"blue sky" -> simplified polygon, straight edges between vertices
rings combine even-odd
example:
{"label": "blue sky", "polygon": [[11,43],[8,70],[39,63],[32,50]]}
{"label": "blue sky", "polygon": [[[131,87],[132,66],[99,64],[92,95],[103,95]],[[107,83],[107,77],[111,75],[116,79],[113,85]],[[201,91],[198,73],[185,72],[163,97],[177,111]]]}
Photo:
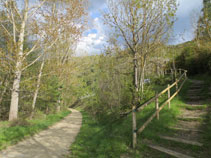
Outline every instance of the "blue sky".
{"label": "blue sky", "polygon": [[[78,45],[77,50],[77,54],[84,54],[88,55],[93,54],[97,54],[101,53],[105,45],[106,45],[106,41],[108,36],[108,32],[106,31],[106,27],[103,23],[101,19],[102,18],[101,11],[99,11],[105,9],[106,5],[106,0],[89,0],[89,14],[90,18],[89,21],[90,29],[87,30],[84,34]],[[179,4],[179,5],[177,13],[177,20],[173,28],[174,32],[170,42],[168,43],[173,44],[177,44],[192,40],[194,36],[195,27],[194,24],[198,19],[201,10],[203,5],[202,4],[202,0],[177,0]]]}

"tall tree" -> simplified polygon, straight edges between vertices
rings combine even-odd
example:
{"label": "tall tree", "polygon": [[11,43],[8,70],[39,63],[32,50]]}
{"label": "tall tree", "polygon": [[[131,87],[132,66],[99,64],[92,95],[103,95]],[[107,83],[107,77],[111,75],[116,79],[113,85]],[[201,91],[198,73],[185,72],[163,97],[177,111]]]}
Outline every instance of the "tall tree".
{"label": "tall tree", "polygon": [[[25,0],[18,1],[19,5],[16,5],[17,1],[11,0],[1,0],[1,6],[0,11],[6,14],[6,19],[0,19],[0,25],[6,36],[7,34],[7,48],[9,56],[13,64],[13,72],[14,76],[13,85],[11,92],[11,99],[9,117],[10,121],[14,120],[18,118],[18,110],[19,104],[20,86],[21,78],[23,71],[30,67],[38,61],[40,60],[44,53],[38,51],[44,47],[49,49],[55,39],[54,37],[53,41],[46,43],[42,42],[49,38],[48,33],[54,33],[54,36],[64,36],[64,31],[62,28],[72,25],[76,28],[80,26],[75,25],[79,21],[83,20],[82,18],[78,19],[72,19],[62,15],[67,15],[72,16],[76,15],[80,12],[75,12],[79,7],[79,10],[84,7],[83,1],[79,0],[62,0],[58,1],[50,0],[37,0],[33,1]],[[49,4],[54,4],[56,7],[58,15],[56,18],[52,14],[50,15],[46,13],[48,13]],[[42,26],[46,26],[46,19],[55,19],[55,24],[48,28]],[[31,61],[27,59],[33,54],[37,57]],[[10,23],[11,29],[7,29],[5,21]],[[30,45],[26,47],[25,43],[30,40]],[[71,36],[69,33],[65,36]],[[74,10],[70,9],[74,7]],[[45,12],[46,14],[41,14]],[[68,28],[71,29],[71,27]]]}
{"label": "tall tree", "polygon": [[[65,78],[70,74],[63,74],[64,70],[69,68],[64,66],[66,61],[70,58],[73,53],[72,48],[77,44],[78,40],[81,36],[85,28],[86,23],[83,19],[86,14],[85,9],[85,4],[81,1],[77,0],[73,0],[64,2],[60,1],[60,3],[56,5],[57,4],[53,2],[49,2],[45,5],[47,5],[41,14],[44,20],[42,24],[42,30],[47,36],[43,42],[42,50],[44,54],[44,58],[42,60],[37,80],[37,83],[33,99],[32,106],[32,111],[34,111],[37,97],[38,95],[39,89],[41,82],[42,73],[46,62],[46,56],[50,56],[50,61],[53,60],[55,61],[53,68],[55,72],[54,75],[59,75],[61,80]],[[57,68],[60,71],[56,71]],[[58,107],[59,110],[59,104]]]}
{"label": "tall tree", "polygon": [[[144,70],[147,58],[151,52],[152,54],[154,50],[159,44],[164,42],[168,36],[169,31],[172,26],[175,19],[175,14],[177,7],[176,0],[108,0],[107,7],[108,5],[108,10],[104,15],[104,19],[105,23],[115,30],[116,35],[122,39],[126,47],[129,48],[131,54],[133,58],[134,80],[134,100],[132,108],[133,110],[133,147],[137,146],[136,145],[136,121],[135,110],[139,100],[138,95],[139,89],[139,85],[144,85],[139,83],[141,80],[143,83]],[[140,71],[140,75],[138,74]]]}
{"label": "tall tree", "polygon": [[196,32],[197,36],[196,34],[196,39],[209,39],[210,41],[211,37],[211,0],[203,0],[203,4],[202,15],[199,19],[198,23],[198,27]]}

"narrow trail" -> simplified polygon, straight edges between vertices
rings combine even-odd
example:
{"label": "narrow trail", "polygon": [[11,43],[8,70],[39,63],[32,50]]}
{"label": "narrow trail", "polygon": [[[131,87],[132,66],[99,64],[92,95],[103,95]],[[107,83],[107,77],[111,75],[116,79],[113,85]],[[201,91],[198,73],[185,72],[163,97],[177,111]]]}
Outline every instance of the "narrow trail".
{"label": "narrow trail", "polygon": [[69,153],[68,150],[71,144],[74,142],[75,138],[80,130],[80,128],[82,124],[82,116],[80,112],[76,110],[72,109],[69,109],[73,112],[63,120],[57,123],[48,129],[37,134],[30,138],[20,142],[16,145],[12,146],[7,149],[0,152],[0,158],[62,158]]}
{"label": "narrow trail", "polygon": [[[203,145],[202,132],[203,134],[203,126],[205,126],[204,122],[203,121],[205,117],[207,114],[207,109],[202,107],[204,107],[204,104],[205,98],[201,93],[204,87],[205,86],[203,81],[195,80],[191,80],[191,85],[188,90],[186,96],[186,106],[182,108],[181,109],[182,114],[178,117],[178,121],[175,127],[168,127],[175,131],[175,133],[173,136],[163,135],[159,137],[164,141],[164,140],[168,142],[169,142],[167,147],[165,143],[160,142],[160,144],[150,144],[147,146],[153,149],[153,150],[157,150],[166,154],[170,156],[171,157],[182,158],[186,158],[203,157],[201,151],[200,151]],[[194,150],[192,150],[194,146],[199,148],[196,154]],[[179,145],[175,147],[173,142],[181,144],[181,146]],[[189,151],[187,148],[182,148],[185,146],[183,145],[188,146]],[[210,87],[210,91],[211,93],[211,89]]]}

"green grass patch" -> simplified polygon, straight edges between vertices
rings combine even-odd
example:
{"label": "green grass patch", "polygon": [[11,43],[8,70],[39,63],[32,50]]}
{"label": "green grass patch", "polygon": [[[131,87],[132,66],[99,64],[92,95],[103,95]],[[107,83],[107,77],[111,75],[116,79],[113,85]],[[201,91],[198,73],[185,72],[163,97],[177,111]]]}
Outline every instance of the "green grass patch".
{"label": "green grass patch", "polygon": [[[41,119],[31,120],[24,121],[24,124],[20,125],[14,125],[14,122],[10,123],[9,122],[0,122],[0,150],[1,150],[11,145],[15,144],[19,141],[23,139],[28,136],[31,136],[37,133],[42,130],[47,129],[48,127],[61,120],[71,112],[69,111],[62,111],[64,112],[59,112],[61,113],[47,115],[45,119]],[[13,125],[11,126],[10,124],[11,124]]]}
{"label": "green grass patch", "polygon": [[[177,118],[181,113],[181,109],[185,108],[189,108],[190,110],[207,109],[208,105],[198,106],[187,106],[186,101],[186,94],[191,84],[190,80],[187,80],[179,95],[174,98],[171,103],[171,109],[169,109],[167,104],[164,108],[160,113],[160,118],[158,121],[155,117],[153,120],[145,129],[142,133],[138,135],[138,140],[137,149],[135,153],[131,148],[132,144],[132,119],[131,115],[129,115],[123,119],[116,120],[112,124],[109,118],[102,123],[97,121],[85,112],[83,112],[83,124],[80,132],[74,144],[70,147],[71,153],[71,158],[85,158],[89,157],[106,158],[117,158],[122,156],[126,157],[137,158],[141,158],[145,157],[150,158],[171,158],[171,156],[165,154],[149,148],[144,145],[144,141],[145,142],[149,140],[153,143],[162,145],[179,151],[188,152],[195,156],[202,155],[206,158],[209,153],[203,151],[211,151],[206,148],[210,148],[211,145],[209,140],[211,140],[211,115],[207,116],[203,119],[195,120],[196,121],[206,122],[210,125],[206,127],[204,136],[205,142],[205,147],[200,147],[167,141],[160,138],[159,135],[165,135],[172,136],[178,131],[168,128],[175,125],[179,119]],[[155,111],[155,103],[153,103],[148,106],[141,112],[137,113],[137,127],[140,128],[143,124]],[[159,99],[159,103],[162,104],[167,98],[166,94]],[[171,94],[173,94],[175,90],[171,90]],[[104,122],[110,122],[106,124]]]}
{"label": "green grass patch", "polygon": [[[159,141],[159,137],[158,134],[162,133],[166,133],[170,134],[173,132],[167,126],[173,126],[176,122],[176,117],[180,112],[178,106],[175,106],[180,102],[177,97],[172,103],[170,110],[167,106],[161,111],[160,116],[160,120],[154,119],[146,129],[138,137],[138,150],[143,152],[136,152],[135,154],[131,148],[132,144],[132,122],[131,115],[124,119],[118,120],[112,124],[107,124],[102,125],[91,117],[91,116],[84,112],[83,112],[83,124],[80,132],[76,139],[75,143],[70,147],[71,154],[70,158],[85,158],[89,157],[106,158],[117,158],[125,154],[129,154],[133,157],[138,157],[143,156],[143,153],[147,151],[147,147],[145,147],[142,143],[143,140],[148,139]],[[154,111],[154,105],[152,104],[144,109],[144,111],[137,114],[137,126],[140,127],[151,115]],[[160,153],[160,158],[164,155]]]}
{"label": "green grass patch", "polygon": [[[171,109],[169,109],[167,104],[160,113],[160,119],[158,120],[155,118],[145,129],[142,133],[138,135],[138,142],[137,151],[135,152],[131,149],[132,143],[132,119],[131,114],[122,119],[118,119],[112,122],[107,117],[109,123],[105,124],[106,120],[103,121],[103,124],[99,122],[93,118],[86,112],[82,111],[83,115],[83,123],[80,132],[75,141],[70,148],[71,154],[70,158],[85,158],[89,157],[106,158],[117,158],[123,155],[131,157],[146,157],[149,150],[143,143],[144,140],[149,139],[159,143],[160,139],[158,135],[164,133],[170,135],[174,133],[174,131],[169,129],[169,126],[174,126],[177,122],[177,117],[180,113],[180,105],[184,105],[183,98],[189,86],[189,82],[187,82],[179,95],[172,100],[171,105]],[[137,127],[139,128],[155,111],[155,103],[153,103],[148,106],[141,112],[137,112]],[[150,157],[163,158],[168,156],[159,152],[154,151],[150,150]],[[167,93],[158,100],[160,104],[164,102],[167,98]],[[173,90],[171,93],[173,94]]]}

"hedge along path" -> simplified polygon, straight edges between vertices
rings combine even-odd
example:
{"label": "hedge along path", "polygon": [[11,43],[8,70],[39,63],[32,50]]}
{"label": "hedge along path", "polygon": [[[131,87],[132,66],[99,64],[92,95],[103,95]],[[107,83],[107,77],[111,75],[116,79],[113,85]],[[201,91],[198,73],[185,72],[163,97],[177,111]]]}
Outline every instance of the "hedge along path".
{"label": "hedge along path", "polygon": [[82,116],[80,112],[76,110],[72,109],[69,109],[73,112],[63,120],[50,127],[49,128],[49,129],[43,131],[26,140],[22,141],[15,145],[10,147],[7,149],[0,152],[0,158],[62,158],[69,153],[68,150],[69,150],[69,146],[74,142],[75,138],[79,132],[82,124]]}

